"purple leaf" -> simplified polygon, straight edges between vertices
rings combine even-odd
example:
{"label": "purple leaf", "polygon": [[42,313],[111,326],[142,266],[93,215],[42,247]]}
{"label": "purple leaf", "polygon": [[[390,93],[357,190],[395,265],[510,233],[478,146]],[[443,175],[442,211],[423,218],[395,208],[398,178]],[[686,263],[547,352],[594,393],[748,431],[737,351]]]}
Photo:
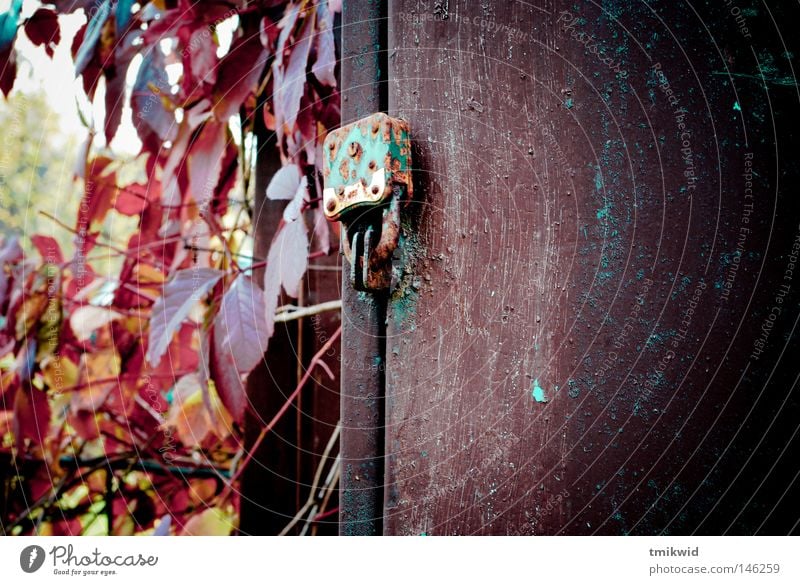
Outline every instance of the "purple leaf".
{"label": "purple leaf", "polygon": [[213,350],[211,356],[211,368],[220,399],[235,420],[242,421],[247,403],[247,396],[240,376],[247,374],[260,363],[266,350],[271,331],[263,318],[265,311],[265,300],[262,292],[247,276],[240,276],[224,295],[219,312],[214,320],[213,341]]}
{"label": "purple leaf", "polygon": [[224,274],[220,271],[208,268],[193,268],[178,271],[173,279],[165,285],[163,294],[154,304],[151,313],[148,348],[146,357],[148,362],[155,367],[160,361],[173,337],[195,303],[205,296]]}
{"label": "purple leaf", "polygon": [[317,79],[323,84],[332,87],[336,87],[335,67],[336,63],[336,55],[333,28],[333,14],[325,3],[321,3],[318,7],[318,28],[319,30],[316,41],[316,57],[315,62],[312,68],[312,72]]}
{"label": "purple leaf", "polygon": [[[267,291],[275,290],[275,280],[279,283],[289,296],[297,297],[301,280],[307,268],[308,256],[308,236],[305,223],[301,217],[295,221],[284,224],[272,243],[267,260],[267,267],[265,271],[265,297]],[[267,298],[267,304],[271,300]]]}
{"label": "purple leaf", "polygon": [[266,193],[267,197],[272,200],[288,200],[294,197],[301,179],[301,173],[299,167],[294,164],[290,164],[279,169],[273,176],[267,188]]}
{"label": "purple leaf", "polygon": [[264,300],[262,292],[249,277],[239,276],[223,297],[219,312],[215,319],[215,339],[219,346],[232,355],[237,371],[241,374],[247,374],[261,361],[269,337],[262,318],[264,311]]}
{"label": "purple leaf", "polygon": [[[308,18],[303,25],[299,38],[293,46],[284,72],[280,71],[275,71],[276,90],[276,110],[282,113],[285,124],[290,128],[295,125],[306,83],[306,71],[311,45],[313,40],[311,35],[313,20]],[[280,66],[276,67],[280,70]]]}
{"label": "purple leaf", "polygon": [[303,203],[308,200],[307,178],[304,176],[297,187],[294,196],[284,210],[283,217],[284,221],[289,222],[297,220],[301,214]]}
{"label": "purple leaf", "polygon": [[171,517],[168,513],[167,515],[162,516],[156,525],[153,532],[152,536],[169,536],[170,532],[171,522]]}
{"label": "purple leaf", "polygon": [[164,100],[169,98],[170,90],[164,57],[158,46],[153,46],[144,57],[134,84],[131,97],[131,105],[134,117],[133,121],[139,136],[145,146],[152,152],[158,152],[165,140],[173,140],[176,132],[174,113],[165,106]]}
{"label": "purple leaf", "polygon": [[189,149],[188,166],[190,192],[195,201],[199,206],[204,207],[212,196],[219,180],[222,164],[223,155],[225,151],[227,134],[227,127],[225,123],[209,120],[205,124]]}
{"label": "purple leaf", "polygon": [[99,6],[89,22],[81,45],[75,57],[75,77],[81,74],[93,57],[98,40],[99,40],[104,26],[111,13],[111,4],[110,0],[104,0]]}

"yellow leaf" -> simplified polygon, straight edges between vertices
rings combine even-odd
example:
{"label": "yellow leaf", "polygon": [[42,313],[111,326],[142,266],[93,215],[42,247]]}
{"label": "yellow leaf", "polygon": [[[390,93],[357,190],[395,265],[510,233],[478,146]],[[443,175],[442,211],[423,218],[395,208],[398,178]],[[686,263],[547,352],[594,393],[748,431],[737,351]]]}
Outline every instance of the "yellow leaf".
{"label": "yellow leaf", "polygon": [[199,445],[209,432],[213,432],[220,438],[224,438],[228,433],[231,423],[230,417],[225,411],[214,389],[209,387],[209,394],[212,410],[216,413],[223,413],[218,417],[216,426],[208,410],[204,404],[200,382],[197,374],[193,373],[184,376],[177,382],[173,391],[174,398],[168,415],[167,424],[176,428],[178,436],[182,443],[187,446]]}
{"label": "yellow leaf", "polygon": [[81,359],[81,381],[86,383],[101,379],[118,376],[121,370],[121,359],[115,349],[108,348],[82,354]]}
{"label": "yellow leaf", "polygon": [[41,362],[40,368],[46,384],[51,389],[57,392],[60,392],[67,388],[77,385],[79,375],[78,366],[71,360],[64,356],[50,355]]}
{"label": "yellow leaf", "polygon": [[229,536],[235,527],[233,515],[229,512],[216,507],[207,509],[191,518],[186,524],[183,529],[182,534],[189,536]]}

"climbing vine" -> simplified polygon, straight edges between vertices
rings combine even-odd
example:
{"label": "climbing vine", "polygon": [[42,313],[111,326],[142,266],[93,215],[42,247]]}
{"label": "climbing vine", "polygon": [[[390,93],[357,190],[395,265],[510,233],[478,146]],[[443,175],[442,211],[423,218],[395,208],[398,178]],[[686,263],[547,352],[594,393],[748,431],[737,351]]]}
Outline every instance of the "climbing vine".
{"label": "climbing vine", "polygon": [[[6,534],[152,533],[228,534],[235,525],[238,507],[236,480],[249,459],[242,445],[242,422],[249,406],[244,385],[248,374],[260,363],[272,334],[281,296],[297,297],[309,258],[330,253],[334,239],[318,205],[320,148],[327,131],[339,123],[334,20],[341,3],[331,0],[260,1],[120,0],[13,2],[0,17],[0,88],[7,98],[15,89],[19,40],[24,37],[51,58],[59,44],[68,42],[85,101],[100,105],[101,117],[85,118],[86,134],[74,178],[83,192],[75,218],[46,215],[56,228],[72,234],[70,250],[46,234],[5,234],[0,249],[0,467],[5,470],[0,503],[0,525]],[[268,132],[283,166],[270,180],[265,197],[287,203],[266,258],[254,258],[249,245],[258,216],[253,171],[258,145],[256,127]],[[114,138],[126,122],[132,124],[142,148],[132,161],[115,154]],[[85,22],[72,39],[62,38],[60,23],[66,14],[85,14]],[[126,217],[132,233],[109,230],[110,223]],[[234,31],[229,42],[222,42],[222,29]],[[113,272],[96,270],[99,262],[115,267]]]}

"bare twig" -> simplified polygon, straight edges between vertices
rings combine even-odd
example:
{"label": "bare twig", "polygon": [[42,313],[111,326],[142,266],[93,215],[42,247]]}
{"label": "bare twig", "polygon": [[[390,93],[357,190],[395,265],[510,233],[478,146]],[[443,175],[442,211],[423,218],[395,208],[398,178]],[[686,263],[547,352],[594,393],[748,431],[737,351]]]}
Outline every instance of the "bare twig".
{"label": "bare twig", "polygon": [[276,314],[274,322],[286,322],[307,317],[329,311],[341,310],[342,304],[341,300],[334,300],[306,307],[301,307],[284,311]]}
{"label": "bare twig", "polygon": [[316,493],[324,466],[339,436],[341,429],[341,421],[336,427],[330,438],[321,458],[306,502],[292,519],[279,534],[280,537],[288,534],[306,513],[311,509],[313,513],[310,518],[316,517],[317,497]]}
{"label": "bare twig", "polygon": [[329,339],[313,357],[303,378],[281,408],[264,428],[254,442],[252,446],[223,492],[220,495],[219,499],[222,503],[229,497],[234,485],[251,460],[266,436],[270,432],[292,404],[310,377],[315,367],[330,348],[338,339],[341,334],[341,325]]}

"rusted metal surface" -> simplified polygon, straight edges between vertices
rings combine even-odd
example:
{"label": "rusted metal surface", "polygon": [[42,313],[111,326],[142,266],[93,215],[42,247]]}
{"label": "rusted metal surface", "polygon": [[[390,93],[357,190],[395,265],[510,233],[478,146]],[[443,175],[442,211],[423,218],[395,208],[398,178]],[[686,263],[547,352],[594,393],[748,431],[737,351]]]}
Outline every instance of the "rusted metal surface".
{"label": "rusted metal surface", "polygon": [[405,206],[412,197],[410,131],[405,121],[388,117],[385,113],[378,113],[344,126],[328,134],[323,150],[327,159],[324,171],[323,207],[328,221],[342,221],[342,244],[345,257],[351,266],[350,284],[356,291],[388,291],[392,282],[392,256],[399,242],[401,202]]}
{"label": "rusted metal surface", "polygon": [[383,113],[377,113],[329,133],[322,150],[327,159],[323,172],[325,183],[323,201],[326,217],[333,221],[342,220],[362,208],[371,208],[386,202],[393,195],[395,186],[402,185],[404,196],[410,198],[413,193],[410,171],[412,165],[410,147],[410,130],[406,121],[392,118]]}
{"label": "rusted metal surface", "polygon": [[[388,307],[386,392],[387,410],[385,534],[608,534],[789,532],[798,517],[788,506],[797,467],[782,456],[796,437],[795,367],[779,356],[797,354],[798,277],[787,272],[798,235],[796,198],[783,190],[798,180],[796,156],[780,162],[775,146],[796,148],[788,113],[799,98],[783,50],[764,49],[775,36],[773,19],[762,6],[748,16],[752,39],[747,39],[723,3],[652,11],[645,3],[487,2],[396,0],[390,5],[390,114],[409,120],[413,133],[416,228],[401,233],[404,268]],[[787,9],[778,9],[777,22],[791,22]],[[764,61],[770,63],[770,81],[761,81]],[[782,311],[772,327],[771,308]],[[788,274],[790,289],[779,288]]]}
{"label": "rusted metal surface", "polygon": [[[340,442],[342,469],[340,489],[340,535],[376,535],[382,531],[384,416],[383,402],[385,306],[384,295],[356,291],[347,279],[342,280],[342,328],[341,409],[342,431]],[[385,109],[385,88],[379,81],[386,75],[385,53],[379,50],[385,43],[385,15],[383,1],[344,2],[342,21],[342,123],[346,124]],[[350,272],[349,262],[343,257],[343,275]]]}

